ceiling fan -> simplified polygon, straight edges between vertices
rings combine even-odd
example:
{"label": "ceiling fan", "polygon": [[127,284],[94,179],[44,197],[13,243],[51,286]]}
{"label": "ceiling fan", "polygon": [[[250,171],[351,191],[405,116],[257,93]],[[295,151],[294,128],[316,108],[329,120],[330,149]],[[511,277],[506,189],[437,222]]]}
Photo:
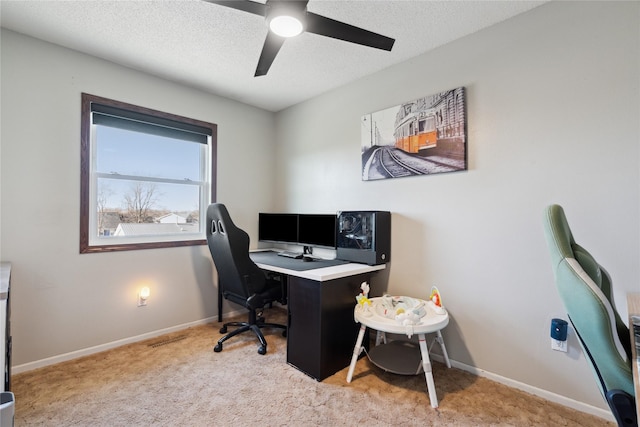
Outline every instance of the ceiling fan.
{"label": "ceiling fan", "polygon": [[206,1],[264,17],[269,27],[269,31],[264,44],[255,73],[255,77],[266,75],[269,69],[286,38],[296,36],[304,31],[316,34],[387,51],[391,50],[395,41],[391,38],[307,11],[308,0],[268,0],[264,3],[248,0],[232,0],[228,1],[206,0]]}

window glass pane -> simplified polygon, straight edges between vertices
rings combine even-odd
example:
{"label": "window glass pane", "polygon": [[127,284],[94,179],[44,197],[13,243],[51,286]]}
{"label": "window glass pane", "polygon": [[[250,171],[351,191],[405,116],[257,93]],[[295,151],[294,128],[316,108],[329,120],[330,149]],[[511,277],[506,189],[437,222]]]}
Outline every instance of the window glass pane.
{"label": "window glass pane", "polygon": [[199,186],[193,185],[124,180],[115,180],[101,177],[98,181],[97,198],[97,205],[105,208],[126,210],[129,206],[138,206],[143,205],[151,210],[156,211],[191,212],[196,213],[200,210],[200,201]]}
{"label": "window glass pane", "polygon": [[104,126],[96,125],[96,172],[103,173],[198,181],[202,180],[201,162],[202,144],[137,132]]}
{"label": "window glass pane", "polygon": [[[97,182],[96,203],[96,216],[97,235],[102,237],[176,234],[200,233],[199,217],[200,213],[200,187],[195,185],[162,183],[104,178],[99,178]],[[134,226],[128,224],[148,224]]]}

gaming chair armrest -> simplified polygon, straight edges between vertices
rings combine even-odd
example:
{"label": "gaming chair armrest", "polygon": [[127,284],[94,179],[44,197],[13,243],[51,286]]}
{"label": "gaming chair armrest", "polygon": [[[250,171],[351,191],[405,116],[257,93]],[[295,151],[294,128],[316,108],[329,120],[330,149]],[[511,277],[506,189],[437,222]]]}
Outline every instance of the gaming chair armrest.
{"label": "gaming chair armrest", "polygon": [[622,390],[618,390],[614,389],[607,392],[605,397],[617,422],[619,427],[638,427],[638,421],[634,397]]}
{"label": "gaming chair armrest", "polygon": [[248,307],[253,310],[257,310],[261,308],[266,304],[262,296],[258,294],[254,294],[249,297],[248,297],[246,301],[247,307]]}

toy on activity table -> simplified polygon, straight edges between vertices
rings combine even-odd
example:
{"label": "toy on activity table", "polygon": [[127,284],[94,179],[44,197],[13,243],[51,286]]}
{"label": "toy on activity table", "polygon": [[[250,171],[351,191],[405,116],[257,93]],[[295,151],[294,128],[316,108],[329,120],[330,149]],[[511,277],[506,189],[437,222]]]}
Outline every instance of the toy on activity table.
{"label": "toy on activity table", "polygon": [[442,304],[442,301],[440,293],[437,287],[433,286],[431,290],[431,295],[430,293],[429,301],[432,305],[436,314],[444,314],[445,310]]}
{"label": "toy on activity table", "polygon": [[363,290],[362,291],[356,298],[357,303],[361,305],[364,309],[365,311],[369,310],[368,309],[371,305],[371,301],[368,297],[368,294],[370,290],[370,287],[367,282],[362,282],[361,286],[359,287]]}
{"label": "toy on activity table", "polygon": [[394,319],[403,326],[416,325],[420,323],[420,319],[426,315],[425,305],[425,301],[405,296],[396,296],[384,295],[381,299],[382,308],[380,314],[389,319]]}

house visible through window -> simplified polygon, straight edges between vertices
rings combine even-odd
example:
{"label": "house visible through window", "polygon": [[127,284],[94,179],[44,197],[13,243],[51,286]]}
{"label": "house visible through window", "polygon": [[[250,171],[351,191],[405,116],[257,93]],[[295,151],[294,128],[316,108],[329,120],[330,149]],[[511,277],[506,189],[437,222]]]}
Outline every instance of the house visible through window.
{"label": "house visible through window", "polygon": [[82,93],[81,170],[81,212],[80,253],[204,244],[204,218],[208,204],[215,200],[215,162],[217,125],[181,117]]}

